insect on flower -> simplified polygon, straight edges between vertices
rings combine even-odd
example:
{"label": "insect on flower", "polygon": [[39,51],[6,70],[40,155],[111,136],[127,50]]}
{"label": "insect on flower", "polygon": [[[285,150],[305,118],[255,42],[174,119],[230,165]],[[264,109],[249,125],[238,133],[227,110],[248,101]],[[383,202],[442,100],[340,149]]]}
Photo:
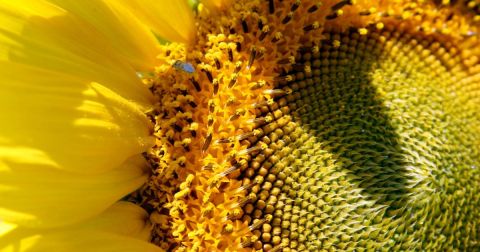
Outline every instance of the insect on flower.
{"label": "insect on flower", "polygon": [[181,71],[191,74],[192,74],[196,71],[195,70],[194,66],[190,63],[179,60],[177,60],[173,63],[173,67],[178,70]]}

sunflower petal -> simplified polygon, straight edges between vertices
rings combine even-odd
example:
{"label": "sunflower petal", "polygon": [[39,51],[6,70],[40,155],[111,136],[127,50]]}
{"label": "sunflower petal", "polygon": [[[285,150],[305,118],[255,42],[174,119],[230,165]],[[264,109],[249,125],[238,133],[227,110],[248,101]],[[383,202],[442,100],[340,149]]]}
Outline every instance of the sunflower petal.
{"label": "sunflower petal", "polygon": [[[5,24],[0,31],[0,61],[2,80],[0,95],[2,108],[0,117],[3,122],[9,122],[1,125],[0,144],[13,150],[25,147],[34,148],[46,153],[54,162],[53,167],[81,172],[99,172],[117,167],[128,157],[144,151],[152,140],[149,136],[150,131],[149,124],[141,110],[151,102],[148,90],[136,77],[135,71],[127,65],[121,65],[115,57],[104,52],[100,52],[94,38],[91,44],[78,42],[68,32],[62,33],[71,23],[78,33],[96,32],[86,26],[78,25],[74,18],[66,17],[64,11],[53,5],[40,1],[32,1],[27,5],[9,6],[7,2],[0,5],[0,23]],[[25,157],[21,153],[9,151],[10,160],[14,155],[20,160]],[[92,83],[94,80],[103,84]]]}
{"label": "sunflower petal", "polygon": [[[19,150],[27,157],[22,164],[18,162],[13,165],[7,160],[0,163],[0,219],[22,226],[47,228],[72,224],[96,216],[125,195],[133,191],[146,181],[147,176],[145,160],[140,156],[131,159],[119,168],[104,173],[92,175],[75,174],[54,169],[49,169],[49,163],[39,163],[42,153],[29,149]],[[0,153],[4,156],[4,151],[0,149]],[[38,156],[38,160],[31,160]]]}
{"label": "sunflower petal", "polygon": [[0,252],[34,252],[57,251],[80,252],[88,251],[91,252],[128,252],[132,251],[153,252],[160,252],[165,251],[160,248],[150,243],[133,238],[126,237],[119,235],[102,232],[88,231],[63,230],[58,232],[45,234],[43,235],[35,234],[28,236],[19,237],[7,244],[2,249],[0,246]]}
{"label": "sunflower petal", "polygon": [[[143,23],[142,16],[135,16],[139,13],[132,13],[124,8],[117,8],[117,6],[129,1],[114,1],[117,5],[111,4],[112,1],[92,0],[86,4],[82,1],[70,0],[48,0],[64,9],[70,14],[72,14],[84,21],[96,29],[106,40],[111,47],[119,54],[123,56],[123,61],[128,61],[138,70],[152,70],[154,65],[158,65],[157,54],[158,56],[158,42],[153,33],[151,28],[148,23]],[[84,35],[88,37],[92,37],[89,33]],[[158,3],[151,3],[152,6]]]}
{"label": "sunflower petal", "polygon": [[[62,228],[45,231],[32,229],[23,229],[19,228],[11,230],[0,238],[0,251],[4,252],[11,251],[27,251],[31,252],[40,251],[102,251],[141,251],[162,252],[160,248],[148,243],[149,235],[139,238],[138,233],[149,233],[151,225],[146,217],[148,215],[139,207],[126,202],[119,202],[97,217],[87,222]],[[0,231],[2,228],[2,223],[0,223]]]}
{"label": "sunflower petal", "polygon": [[134,16],[139,17],[143,23],[147,24],[156,34],[162,38],[170,41],[187,43],[193,41],[195,29],[193,13],[187,1],[185,0],[132,0],[128,1],[110,0],[105,1],[111,5],[122,11],[130,11]]}
{"label": "sunflower petal", "polygon": [[139,107],[134,103],[125,99],[103,85],[96,83],[91,83],[69,76],[44,70],[12,64],[1,64],[0,73],[2,77],[0,92],[0,121],[5,122],[0,125],[0,145],[3,150],[1,159],[8,158],[10,165],[22,162],[25,156],[20,150],[27,148],[31,148],[43,153],[49,159],[50,167],[82,173],[97,173],[109,170],[119,166],[129,157],[143,152],[153,144],[153,140],[150,123]]}
{"label": "sunflower petal", "polygon": [[[101,83],[127,99],[132,100],[144,106],[152,103],[153,99],[146,86],[141,83],[137,77],[135,69],[116,51],[112,49],[113,45],[94,27],[70,13],[44,1],[36,1],[20,0],[23,4],[9,1],[1,2],[0,7],[0,21],[2,25],[0,32],[0,61],[12,62],[32,66],[78,77],[87,80]],[[124,52],[129,51],[128,46],[125,46]],[[118,41],[123,41],[121,36]],[[145,60],[139,57],[139,61]]]}
{"label": "sunflower petal", "polygon": [[121,201],[116,203],[100,215],[84,223],[79,224],[79,228],[92,229],[97,229],[123,235],[137,238],[146,241],[150,240],[152,226],[149,220],[149,216],[146,211],[137,205],[129,202]]}
{"label": "sunflower petal", "polygon": [[17,228],[17,225],[4,222],[0,219],[0,238],[8,233],[9,233],[16,228]]}

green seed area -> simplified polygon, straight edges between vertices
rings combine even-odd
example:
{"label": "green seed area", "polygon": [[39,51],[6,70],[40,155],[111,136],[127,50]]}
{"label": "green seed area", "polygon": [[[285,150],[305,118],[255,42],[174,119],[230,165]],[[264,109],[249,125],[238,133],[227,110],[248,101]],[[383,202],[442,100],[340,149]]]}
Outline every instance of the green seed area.
{"label": "green seed area", "polygon": [[292,71],[278,78],[274,102],[258,107],[257,118],[273,118],[258,126],[260,134],[247,140],[253,146],[269,146],[263,150],[250,156],[249,166],[242,174],[243,184],[247,187],[252,200],[243,206],[243,220],[248,221],[256,238],[247,244],[255,249],[293,251],[391,251],[448,250],[475,251],[480,249],[480,162],[479,139],[480,111],[479,84],[469,78],[467,69],[462,65],[456,48],[447,42],[439,42],[432,38],[416,36],[398,31],[383,30],[362,36],[357,33],[325,33],[326,38],[319,47],[301,47]]}

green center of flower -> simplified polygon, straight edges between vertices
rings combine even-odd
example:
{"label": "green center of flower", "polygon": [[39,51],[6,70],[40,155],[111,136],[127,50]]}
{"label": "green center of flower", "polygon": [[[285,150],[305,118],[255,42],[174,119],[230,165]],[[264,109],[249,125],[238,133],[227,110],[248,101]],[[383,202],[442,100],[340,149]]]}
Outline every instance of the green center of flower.
{"label": "green center of flower", "polygon": [[[244,219],[254,226],[253,234],[260,239],[249,242],[253,248],[268,250],[283,245],[285,251],[318,251],[322,249],[334,249],[379,250],[386,247],[396,250],[416,250],[453,247],[460,249],[470,246],[468,237],[475,237],[477,231],[472,227],[465,229],[460,225],[447,223],[469,223],[480,202],[478,195],[479,184],[472,185],[467,181],[480,179],[478,166],[479,146],[474,144],[480,136],[476,130],[479,118],[478,109],[474,96],[468,92],[472,84],[466,79],[458,83],[466,73],[453,46],[438,42],[428,37],[421,38],[398,31],[383,30],[363,36],[356,33],[324,33],[325,39],[320,47],[303,46],[300,50],[293,70],[279,77],[275,89],[268,91],[275,96],[274,101],[257,109],[257,118],[271,118],[256,129],[262,133],[249,139],[253,146],[267,145],[266,149],[252,155],[248,168],[241,176],[245,185],[254,184],[248,191],[247,195],[255,195],[252,201],[244,205]],[[441,241],[437,235],[441,231]]]}

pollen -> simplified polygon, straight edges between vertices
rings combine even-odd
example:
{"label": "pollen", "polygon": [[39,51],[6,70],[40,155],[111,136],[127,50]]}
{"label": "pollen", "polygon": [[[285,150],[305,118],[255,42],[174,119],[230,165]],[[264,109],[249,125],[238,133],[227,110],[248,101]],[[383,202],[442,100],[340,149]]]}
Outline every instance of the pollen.
{"label": "pollen", "polygon": [[152,242],[168,251],[378,251],[383,250],[400,251],[449,250],[473,251],[480,249],[480,87],[480,42],[478,38],[480,6],[473,1],[408,1],[326,0],[322,1],[274,0],[263,1],[247,0],[228,3],[230,7],[199,4],[196,10],[196,41],[188,45],[172,43],[163,45],[159,56],[166,64],[157,67],[155,73],[143,79],[157,99],[154,110],[147,113],[155,127],[156,145],[145,154],[153,172],[148,183],[131,198],[149,212],[154,225]]}

